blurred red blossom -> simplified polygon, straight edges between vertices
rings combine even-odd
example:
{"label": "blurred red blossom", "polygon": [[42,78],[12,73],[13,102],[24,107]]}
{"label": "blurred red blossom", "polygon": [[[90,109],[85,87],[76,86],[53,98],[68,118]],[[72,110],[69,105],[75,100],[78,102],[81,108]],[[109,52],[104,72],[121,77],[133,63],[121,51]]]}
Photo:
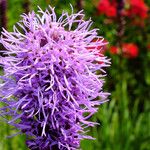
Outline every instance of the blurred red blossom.
{"label": "blurred red blossom", "polygon": [[136,44],[132,43],[124,43],[122,47],[122,51],[124,56],[128,58],[136,58],[138,55],[139,49],[138,51],[138,46]]}
{"label": "blurred red blossom", "polygon": [[97,8],[98,9],[98,13],[101,14],[103,14],[107,16],[108,17],[116,17],[117,15],[116,9],[116,5],[115,1],[110,2],[110,0],[100,0],[100,1]]}
{"label": "blurred red blossom", "polygon": [[[148,14],[148,7],[145,3],[144,0],[126,0],[124,1],[125,3],[124,10],[122,12],[123,15],[128,17],[133,18],[133,17],[135,18],[139,17],[139,18],[143,19],[147,18]],[[117,1],[115,0],[100,0],[98,4],[97,9],[99,14],[103,14],[107,16],[108,17],[117,17]]]}
{"label": "blurred red blossom", "polygon": [[137,16],[141,18],[142,19],[143,19],[147,18],[148,14],[148,7],[144,2],[144,0],[126,0],[129,4],[130,6],[128,10],[127,11],[127,15],[132,17],[133,16]]}
{"label": "blurred red blossom", "polygon": [[[138,47],[136,44],[132,43],[123,43],[122,46],[122,52],[121,52],[124,57],[129,58],[136,58],[137,57],[139,52]],[[110,49],[110,53],[113,54],[119,54],[119,47],[113,46],[111,46]]]}
{"label": "blurred red blossom", "polygon": [[118,54],[118,47],[114,46],[111,46],[110,49],[110,53],[114,54]]}
{"label": "blurred red blossom", "polygon": [[148,50],[150,50],[150,44],[148,44],[147,47]]}

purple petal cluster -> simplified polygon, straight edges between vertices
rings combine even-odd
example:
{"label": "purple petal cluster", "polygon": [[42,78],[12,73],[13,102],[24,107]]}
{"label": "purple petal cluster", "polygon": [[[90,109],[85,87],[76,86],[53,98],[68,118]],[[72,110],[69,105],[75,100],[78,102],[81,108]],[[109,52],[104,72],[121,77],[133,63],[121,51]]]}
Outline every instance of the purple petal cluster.
{"label": "purple petal cluster", "polygon": [[[109,66],[109,60],[98,52],[96,47],[104,45],[102,37],[97,35],[97,29],[90,30],[91,20],[85,21],[83,12],[74,13],[68,14],[67,12],[63,12],[61,16],[57,18],[54,9],[49,6],[44,12],[40,7],[37,14],[33,12],[27,15],[25,14],[22,15],[22,20],[13,28],[13,32],[9,32],[4,29],[3,30],[0,42],[7,50],[3,52],[5,56],[0,58],[0,63],[4,70],[4,75],[0,77],[0,101],[6,104],[5,106],[0,109],[2,116],[8,115],[12,117],[8,122],[9,124],[14,126],[27,136],[27,146],[33,150],[74,150],[80,148],[80,141],[83,139],[92,139],[92,137],[85,135],[87,127],[97,124],[88,120],[98,110],[97,106],[106,101],[108,94],[103,92],[103,87],[105,72],[102,68]],[[88,49],[92,47],[92,51]],[[96,42],[95,39],[99,39]]]}

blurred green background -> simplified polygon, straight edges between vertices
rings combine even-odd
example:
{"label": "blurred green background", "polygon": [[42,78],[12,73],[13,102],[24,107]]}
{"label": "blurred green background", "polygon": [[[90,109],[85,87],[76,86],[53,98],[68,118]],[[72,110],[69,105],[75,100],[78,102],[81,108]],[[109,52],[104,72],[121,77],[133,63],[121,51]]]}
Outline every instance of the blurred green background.
{"label": "blurred green background", "polygon": [[[48,4],[56,7],[56,11],[59,16],[63,10],[71,12],[70,4],[72,4],[75,12],[83,9],[87,18],[91,17],[93,21],[93,27],[99,28],[99,34],[102,35],[109,44],[104,47],[103,53],[111,59],[111,67],[106,69],[108,73],[104,89],[111,93],[110,101],[100,106],[99,111],[90,119],[99,123],[101,125],[89,129],[89,134],[96,138],[95,140],[85,140],[81,142],[81,148],[84,150],[150,150],[150,10],[150,0],[126,0],[123,5],[123,0],[56,0],[0,0],[0,30],[2,26],[6,28],[11,32],[14,24],[21,19],[20,16],[23,12],[27,13],[28,11],[33,10],[37,11],[37,5],[44,9],[46,8]],[[27,150],[25,143],[25,135],[18,135],[12,138],[7,138],[7,136],[14,134],[15,130],[0,119],[0,150]]]}

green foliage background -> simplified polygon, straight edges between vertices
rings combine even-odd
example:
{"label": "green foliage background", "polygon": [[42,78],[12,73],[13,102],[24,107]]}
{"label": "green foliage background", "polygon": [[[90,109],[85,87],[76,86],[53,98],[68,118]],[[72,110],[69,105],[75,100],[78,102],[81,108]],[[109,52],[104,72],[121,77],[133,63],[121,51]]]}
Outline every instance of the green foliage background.
{"label": "green foliage background", "polygon": [[[110,101],[100,106],[99,110],[96,115],[92,118],[92,120],[100,123],[100,125],[94,128],[89,129],[89,134],[97,139],[92,141],[87,140],[81,141],[81,146],[83,150],[150,150],[150,50],[148,50],[146,45],[150,42],[150,17],[146,20],[146,24],[144,28],[139,27],[128,24],[125,28],[125,35],[124,42],[134,42],[138,45],[139,49],[139,56],[134,59],[128,59],[118,55],[113,55],[108,52],[106,53],[111,59],[112,64],[110,68],[107,69],[108,74],[105,86],[105,90],[110,92],[111,96],[109,97]],[[117,39],[116,34],[117,25],[115,22],[111,24],[106,25],[104,21],[106,17],[102,16],[98,16],[96,12],[96,0],[84,0],[83,8],[87,18],[91,17],[94,22],[93,27],[100,28],[99,33],[103,36],[108,40],[110,45],[117,43]],[[27,150],[25,143],[25,135],[19,135],[12,138],[7,138],[8,135],[11,135],[16,132],[13,128],[4,123],[1,117],[0,122],[0,150]],[[61,14],[62,10],[71,11],[69,3],[73,5],[76,12],[79,8],[76,5],[76,0],[30,0],[30,9],[37,11],[37,4],[44,9],[49,4],[56,7],[57,14]],[[14,24],[20,19],[20,15],[24,12],[23,6],[24,0],[8,0],[7,9],[7,16],[8,22],[7,27],[10,32]],[[150,0],[147,0],[147,5],[150,5]]]}

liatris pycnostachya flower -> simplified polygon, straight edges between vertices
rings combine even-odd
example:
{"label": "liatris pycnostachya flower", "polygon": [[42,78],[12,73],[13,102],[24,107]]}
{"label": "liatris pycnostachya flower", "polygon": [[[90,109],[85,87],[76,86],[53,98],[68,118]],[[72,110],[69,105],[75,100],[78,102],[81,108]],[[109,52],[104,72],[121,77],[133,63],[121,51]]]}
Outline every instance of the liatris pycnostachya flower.
{"label": "liatris pycnostachya flower", "polygon": [[[0,101],[6,104],[0,110],[2,116],[8,115],[12,117],[8,122],[9,124],[14,126],[26,135],[27,139],[26,143],[29,148],[33,150],[74,150],[80,148],[80,141],[83,139],[92,139],[92,137],[86,135],[86,128],[97,124],[88,120],[93,114],[97,112],[99,105],[107,100],[108,93],[103,92],[103,87],[105,72],[102,68],[109,66],[109,60],[104,56],[99,54],[96,47],[103,46],[103,42],[102,37],[97,35],[97,29],[90,30],[91,20],[85,21],[83,12],[73,13],[73,9],[70,15],[66,12],[63,12],[61,16],[57,19],[54,9],[49,6],[44,12],[40,7],[37,14],[33,12],[28,14],[22,14],[22,20],[16,24],[18,24],[18,28],[14,26],[14,32],[7,32],[4,28],[1,36],[0,41],[7,50],[3,52],[6,57],[1,58],[0,62],[4,70],[4,75],[0,77]],[[88,47],[93,47],[93,49],[89,51]],[[96,72],[100,69],[101,74]],[[93,38],[98,40],[93,42]]]}

